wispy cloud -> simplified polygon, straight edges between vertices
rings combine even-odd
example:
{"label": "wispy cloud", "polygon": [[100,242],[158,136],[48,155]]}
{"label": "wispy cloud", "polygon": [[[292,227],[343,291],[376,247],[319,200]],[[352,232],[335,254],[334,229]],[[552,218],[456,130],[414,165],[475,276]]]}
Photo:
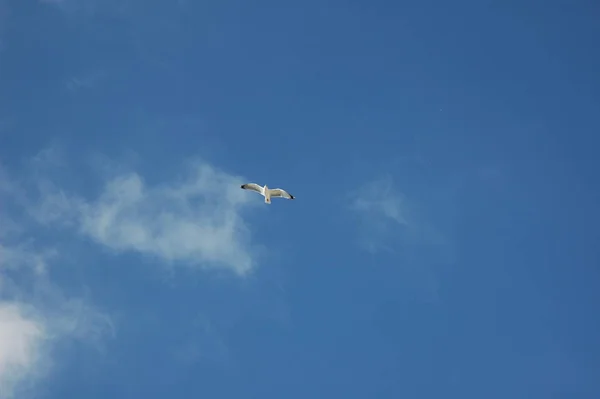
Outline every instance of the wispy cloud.
{"label": "wispy cloud", "polygon": [[392,177],[386,176],[360,186],[360,189],[349,193],[350,203],[350,209],[358,214],[361,227],[361,243],[368,251],[375,252],[382,250],[393,251],[393,248],[385,244],[385,239],[391,229],[405,229],[410,226],[409,221],[409,212],[405,196],[395,188]]}
{"label": "wispy cloud", "polygon": [[66,88],[71,92],[75,92],[88,89],[91,89],[97,86],[107,75],[106,71],[96,69],[83,73],[80,75],[71,77],[65,84]]}
{"label": "wispy cloud", "polygon": [[370,213],[376,216],[384,217],[392,220],[400,224],[408,223],[405,216],[406,210],[403,203],[404,199],[403,194],[396,190],[391,177],[385,177],[369,183],[361,187],[361,190],[353,193],[353,200],[352,207],[356,210]]}
{"label": "wispy cloud", "polygon": [[435,300],[437,296],[438,279],[436,275],[440,266],[452,261],[453,255],[452,246],[447,238],[426,215],[424,208],[404,192],[391,176],[386,176],[361,185],[359,190],[349,193],[349,207],[357,217],[358,225],[359,243],[368,251],[374,254],[385,252],[392,254],[394,259],[414,278],[420,281],[421,291],[420,295],[425,294],[428,300]]}
{"label": "wispy cloud", "polygon": [[60,8],[66,12],[74,13],[74,12],[87,14],[89,15],[94,13],[98,7],[98,3],[103,3],[93,0],[37,0],[42,4],[46,4],[56,6]]}
{"label": "wispy cloud", "polygon": [[[367,246],[372,250],[385,249],[393,251],[392,247],[406,249],[411,247],[423,249],[428,248],[434,248],[440,255],[449,257],[450,248],[448,240],[434,224],[426,217],[424,208],[413,199],[406,195],[392,177],[386,176],[361,185],[360,189],[349,193],[350,203],[350,208],[359,218],[361,230],[364,234],[363,239]],[[394,240],[394,245],[383,244],[391,238]],[[442,196],[441,192],[435,195]]]}

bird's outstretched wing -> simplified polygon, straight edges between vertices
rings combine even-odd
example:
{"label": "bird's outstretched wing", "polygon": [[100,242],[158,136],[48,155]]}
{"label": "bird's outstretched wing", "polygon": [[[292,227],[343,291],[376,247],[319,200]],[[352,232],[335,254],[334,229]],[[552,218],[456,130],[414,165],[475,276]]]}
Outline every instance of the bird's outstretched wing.
{"label": "bird's outstretched wing", "polygon": [[292,200],[296,198],[295,197],[283,189],[277,188],[273,189],[270,189],[269,192],[270,196],[276,198],[278,197]]}
{"label": "bird's outstretched wing", "polygon": [[254,191],[262,195],[263,193],[263,188],[257,184],[253,183],[242,184],[241,187],[242,189]]}

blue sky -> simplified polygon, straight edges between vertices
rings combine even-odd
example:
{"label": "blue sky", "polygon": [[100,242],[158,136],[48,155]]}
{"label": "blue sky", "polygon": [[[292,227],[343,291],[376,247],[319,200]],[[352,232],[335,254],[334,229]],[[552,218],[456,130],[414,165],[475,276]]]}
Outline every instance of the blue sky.
{"label": "blue sky", "polygon": [[[599,7],[593,2],[546,2],[427,1],[406,3],[339,1],[282,1],[0,0],[0,398],[241,398],[600,398],[599,236],[597,135],[600,130]],[[240,190],[240,184],[249,181],[287,189],[298,198],[265,204],[257,194]]]}

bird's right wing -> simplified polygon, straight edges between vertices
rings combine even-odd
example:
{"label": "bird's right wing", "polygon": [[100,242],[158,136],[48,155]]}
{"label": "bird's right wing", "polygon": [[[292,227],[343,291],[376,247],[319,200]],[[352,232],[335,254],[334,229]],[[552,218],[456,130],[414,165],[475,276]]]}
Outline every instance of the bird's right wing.
{"label": "bird's right wing", "polygon": [[271,189],[269,190],[271,198],[272,197],[278,197],[292,200],[296,198],[295,197],[289,193],[287,191],[280,188],[274,188],[276,189]]}
{"label": "bird's right wing", "polygon": [[262,195],[263,193],[263,188],[257,184],[253,183],[242,184],[241,187],[242,189],[254,191]]}

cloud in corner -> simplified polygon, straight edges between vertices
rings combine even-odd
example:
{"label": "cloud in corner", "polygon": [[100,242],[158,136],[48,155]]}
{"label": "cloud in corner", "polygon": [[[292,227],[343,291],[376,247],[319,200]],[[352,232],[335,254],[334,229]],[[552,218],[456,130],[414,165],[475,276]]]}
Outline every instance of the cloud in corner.
{"label": "cloud in corner", "polygon": [[40,380],[51,372],[52,365],[57,359],[51,354],[55,343],[65,339],[75,339],[81,341],[96,341],[103,338],[107,332],[114,335],[114,329],[110,317],[94,308],[82,299],[65,297],[60,289],[50,280],[48,271],[57,265],[61,258],[61,253],[52,247],[40,248],[34,244],[36,240],[36,231],[26,216],[27,209],[23,210],[27,205],[21,201],[25,191],[21,181],[10,179],[8,174],[0,167],[0,218],[1,222],[0,227],[0,399],[19,397],[26,397],[28,393],[35,397],[31,390]]}
{"label": "cloud in corner", "polygon": [[32,372],[39,360],[39,348],[42,342],[47,337],[44,324],[33,316],[25,313],[26,305],[18,302],[8,301],[0,301],[0,398],[10,398],[17,384]]}

